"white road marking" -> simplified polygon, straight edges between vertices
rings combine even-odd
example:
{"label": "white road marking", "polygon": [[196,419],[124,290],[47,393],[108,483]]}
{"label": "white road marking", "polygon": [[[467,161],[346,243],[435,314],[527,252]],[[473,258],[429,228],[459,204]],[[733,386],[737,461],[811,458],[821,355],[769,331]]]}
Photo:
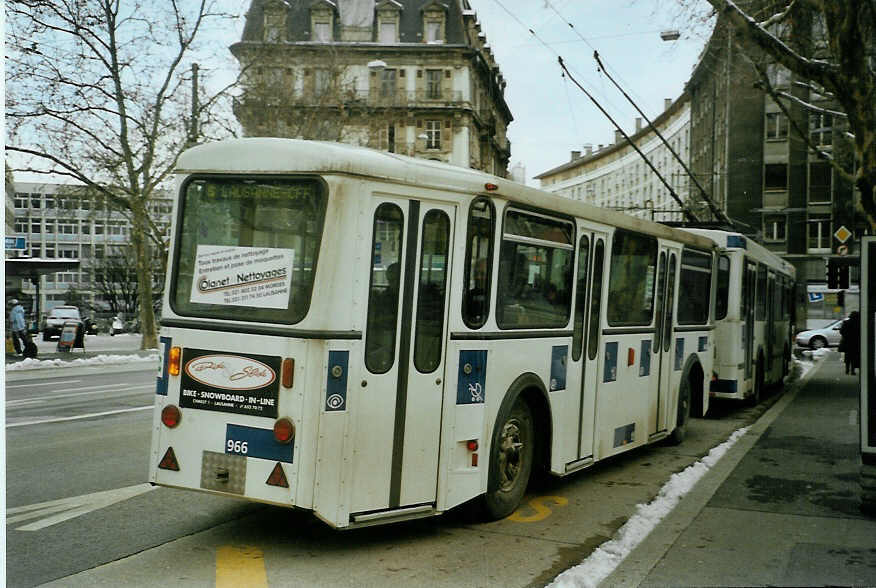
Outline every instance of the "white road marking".
{"label": "white road marking", "polygon": [[7,424],[6,428],[20,427],[25,426],[60,422],[78,420],[103,416],[132,412],[147,410],[153,410],[153,405],[146,406],[108,411],[97,413],[92,413],[67,417],[63,417],[42,419],[38,419],[30,421]]}
{"label": "white road marking", "polygon": [[[7,384],[6,387],[7,389],[18,388],[25,388],[41,386],[57,386],[59,382],[52,382],[33,384]],[[64,384],[71,383],[78,383],[83,380],[64,380]]]}
{"label": "white road marking", "polygon": [[78,396],[97,394],[102,394],[108,392],[124,391],[146,389],[153,389],[155,386],[154,382],[149,384],[134,386],[120,386],[115,383],[116,388],[98,390],[97,387],[90,389],[90,391],[58,394],[6,401],[7,407],[10,407],[33,403],[38,403],[61,398],[68,398]]}
{"label": "white road marking", "polygon": [[36,518],[45,517],[33,523],[15,528],[21,531],[36,531],[65,521],[134,497],[158,488],[147,483],[73,497],[8,509],[6,521],[7,525]]}

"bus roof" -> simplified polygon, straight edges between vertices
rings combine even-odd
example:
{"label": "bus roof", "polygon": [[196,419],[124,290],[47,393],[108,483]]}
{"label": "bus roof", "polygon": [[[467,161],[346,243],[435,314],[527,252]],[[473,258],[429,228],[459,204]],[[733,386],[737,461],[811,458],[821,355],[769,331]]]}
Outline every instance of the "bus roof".
{"label": "bus roof", "polygon": [[[617,227],[677,241],[691,246],[707,249],[714,248],[714,241],[710,238],[569,199],[475,170],[438,162],[339,143],[276,138],[246,138],[226,140],[200,145],[186,151],[179,158],[175,173],[182,175],[201,173],[260,174],[308,173],[321,174],[335,174],[376,177],[387,181],[464,193],[499,197],[517,203],[562,213]],[[486,184],[496,184],[496,190],[487,191]]]}
{"label": "bus roof", "polygon": [[683,230],[709,238],[717,244],[719,248],[731,251],[746,251],[753,258],[771,267],[782,271],[795,278],[796,268],[788,262],[758,243],[740,233],[729,231],[710,229],[684,228]]}

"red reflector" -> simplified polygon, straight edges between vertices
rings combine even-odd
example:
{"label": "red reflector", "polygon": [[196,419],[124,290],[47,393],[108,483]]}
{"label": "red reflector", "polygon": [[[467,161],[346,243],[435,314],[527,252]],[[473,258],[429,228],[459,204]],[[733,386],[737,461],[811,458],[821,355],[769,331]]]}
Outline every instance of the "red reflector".
{"label": "red reflector", "polygon": [[478,444],[477,440],[469,440],[467,443],[467,449],[470,451],[477,451],[478,449]]}
{"label": "red reflector", "polygon": [[289,443],[294,437],[295,430],[294,425],[290,419],[284,417],[279,419],[274,423],[273,432],[276,441],[280,443]]}
{"label": "red reflector", "polygon": [[158,468],[167,470],[178,471],[180,470],[174,451],[170,446],[158,465]]}
{"label": "red reflector", "polygon": [[498,185],[491,183],[485,183],[484,188],[485,186],[485,190],[490,191],[494,191],[498,189]]}
{"label": "red reflector", "polygon": [[282,385],[286,388],[292,388],[294,379],[294,359],[290,358],[284,358],[282,365]]}
{"label": "red reflector", "polygon": [[169,428],[175,428],[179,423],[181,419],[181,413],[178,407],[174,405],[167,405],[162,409],[161,416],[162,423]]}
{"label": "red reflector", "polygon": [[477,453],[473,453],[472,456],[472,467],[477,467],[478,465],[478,455]]}
{"label": "red reflector", "polygon": [[282,467],[280,463],[278,462],[273,469],[266,482],[267,485],[289,488],[289,485]]}
{"label": "red reflector", "polygon": [[635,352],[634,348],[628,348],[628,366],[631,366],[635,364]]}

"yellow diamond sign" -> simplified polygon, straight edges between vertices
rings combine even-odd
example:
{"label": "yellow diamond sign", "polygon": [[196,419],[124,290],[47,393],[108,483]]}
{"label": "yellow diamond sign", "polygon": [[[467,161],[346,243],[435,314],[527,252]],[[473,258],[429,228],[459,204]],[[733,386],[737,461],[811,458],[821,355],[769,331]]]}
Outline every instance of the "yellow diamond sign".
{"label": "yellow diamond sign", "polygon": [[834,236],[840,243],[845,243],[852,235],[851,231],[848,230],[845,226],[841,226],[835,231]]}

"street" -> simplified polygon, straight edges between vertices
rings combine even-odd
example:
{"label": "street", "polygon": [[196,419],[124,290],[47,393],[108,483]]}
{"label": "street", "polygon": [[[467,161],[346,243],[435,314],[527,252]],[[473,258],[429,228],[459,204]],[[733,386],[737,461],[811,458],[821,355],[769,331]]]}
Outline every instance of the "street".
{"label": "street", "polygon": [[670,475],[687,467],[739,428],[753,423],[781,393],[774,394],[756,408],[715,403],[712,417],[692,421],[687,440],[679,446],[656,445],[594,466],[576,475],[532,486],[522,508],[506,520],[479,524],[463,507],[438,518],[342,533],[333,531],[310,514],[204,495],[145,485],[150,434],[154,368],[150,367],[76,368],[69,377],[55,369],[16,380],[17,373],[7,378],[7,581],[10,586],[32,586],[56,580],[58,586],[131,585],[164,585],[172,578],[176,585],[213,585],[244,549],[254,585],[409,585],[412,580],[434,586],[544,586],[562,571],[582,561],[597,546],[610,538],[635,511],[637,504],[650,502]]}

